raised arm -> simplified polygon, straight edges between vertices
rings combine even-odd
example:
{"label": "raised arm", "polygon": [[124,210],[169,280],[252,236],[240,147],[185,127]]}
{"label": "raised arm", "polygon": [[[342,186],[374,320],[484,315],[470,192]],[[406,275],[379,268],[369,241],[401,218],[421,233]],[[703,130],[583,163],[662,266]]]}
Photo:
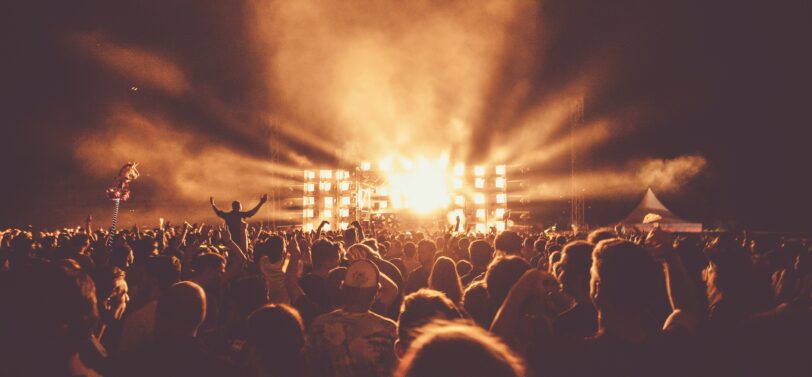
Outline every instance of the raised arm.
{"label": "raised arm", "polygon": [[356,234],[357,238],[356,242],[360,242],[364,240],[365,238],[364,234],[363,229],[360,223],[356,220],[351,223],[351,227],[352,225],[356,230]]}
{"label": "raised arm", "polygon": [[330,224],[329,221],[323,220],[318,227],[313,241],[318,240],[320,237],[324,226]]}
{"label": "raised arm", "polygon": [[218,217],[223,218],[224,218],[224,212],[218,209],[215,204],[214,201],[213,197],[210,197],[210,204],[213,210]]}
{"label": "raised arm", "polygon": [[255,207],[250,210],[246,212],[244,212],[244,217],[251,217],[255,215],[266,201],[267,201],[268,197],[268,195],[267,194],[263,194],[260,199],[260,201]]}
{"label": "raised arm", "polygon": [[646,247],[658,261],[662,264],[665,278],[666,287],[673,312],[664,323],[663,328],[667,329],[679,326],[683,327],[693,332],[697,330],[702,315],[698,298],[693,285],[680,257],[673,248],[673,241],[670,233],[655,228],[647,236],[645,242]]}

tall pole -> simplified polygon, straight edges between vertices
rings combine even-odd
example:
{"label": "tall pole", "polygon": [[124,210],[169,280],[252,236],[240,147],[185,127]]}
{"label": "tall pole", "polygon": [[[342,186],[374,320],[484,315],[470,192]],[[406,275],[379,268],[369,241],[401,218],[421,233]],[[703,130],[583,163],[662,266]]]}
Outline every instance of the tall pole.
{"label": "tall pole", "polygon": [[579,96],[577,100],[573,102],[571,108],[570,131],[571,173],[570,187],[571,205],[571,227],[574,230],[583,226],[585,221],[585,208],[584,198],[581,187],[577,184],[576,175],[578,172],[578,164],[575,139],[577,134],[577,129],[582,126],[584,115],[584,101],[583,96]]}

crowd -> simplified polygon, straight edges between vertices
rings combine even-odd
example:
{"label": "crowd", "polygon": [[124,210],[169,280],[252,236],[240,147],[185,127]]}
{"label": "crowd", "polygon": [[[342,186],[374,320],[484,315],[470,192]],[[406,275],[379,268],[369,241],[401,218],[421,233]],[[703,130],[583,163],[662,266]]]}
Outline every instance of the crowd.
{"label": "crowd", "polygon": [[223,225],[185,224],[121,230],[112,234],[91,225],[51,231],[7,229],[0,232],[0,376],[643,376],[812,375],[812,252],[809,240],[738,234],[672,234],[656,229],[650,233],[618,234],[619,229],[603,228],[584,234],[509,231],[481,234],[455,228],[409,232],[366,228],[356,221],[347,229],[324,230],[325,223],[313,232],[273,230],[244,222],[260,207],[244,212],[236,201],[229,213],[215,208],[225,221]]}

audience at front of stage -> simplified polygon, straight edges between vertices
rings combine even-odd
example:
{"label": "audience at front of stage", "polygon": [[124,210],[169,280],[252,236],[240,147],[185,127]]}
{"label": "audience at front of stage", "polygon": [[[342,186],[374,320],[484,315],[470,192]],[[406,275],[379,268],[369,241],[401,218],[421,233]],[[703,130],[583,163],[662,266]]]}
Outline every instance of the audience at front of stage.
{"label": "audience at front of stage", "polygon": [[346,229],[310,232],[278,230],[246,225],[237,206],[225,225],[189,225],[125,229],[113,235],[87,227],[42,231],[7,229],[0,233],[0,375],[141,376],[432,376],[436,375],[487,376],[811,375],[812,371],[812,253],[810,239],[728,234],[673,235],[656,229],[648,234],[604,227],[586,234],[526,230],[484,234],[450,229],[411,232],[379,226],[367,228],[356,222]]}

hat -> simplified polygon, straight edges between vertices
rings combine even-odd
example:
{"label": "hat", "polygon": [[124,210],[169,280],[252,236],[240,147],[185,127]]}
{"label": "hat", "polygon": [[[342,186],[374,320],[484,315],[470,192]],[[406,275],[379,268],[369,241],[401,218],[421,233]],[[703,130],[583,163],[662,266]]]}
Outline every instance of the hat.
{"label": "hat", "polygon": [[380,272],[375,264],[368,260],[360,259],[351,263],[347,269],[343,284],[348,287],[365,288],[377,287]]}

